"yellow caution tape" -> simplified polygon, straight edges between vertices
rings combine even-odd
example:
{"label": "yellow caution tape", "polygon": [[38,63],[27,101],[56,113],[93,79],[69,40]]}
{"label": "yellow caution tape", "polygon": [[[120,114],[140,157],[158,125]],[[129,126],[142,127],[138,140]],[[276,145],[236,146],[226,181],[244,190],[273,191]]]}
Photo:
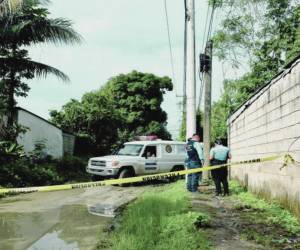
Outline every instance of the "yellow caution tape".
{"label": "yellow caution tape", "polygon": [[69,184],[46,186],[35,187],[13,188],[8,188],[0,189],[0,194],[10,194],[25,193],[38,192],[57,191],[74,189],[98,187],[111,185],[122,184],[134,183],[155,180],[160,180],[179,176],[189,174],[201,172],[208,171],[225,167],[230,167],[251,164],[266,162],[275,160],[283,156],[277,155],[279,156],[273,156],[262,158],[260,158],[243,161],[234,162],[221,165],[213,166],[206,166],[199,168],[184,170],[165,173],[142,176],[132,177],[120,179],[113,179],[101,181],[93,182],[89,182],[73,184]]}
{"label": "yellow caution tape", "polygon": [[294,158],[289,154],[285,154],[283,164],[281,168],[279,169],[281,170],[286,167],[289,165],[287,164],[294,164],[295,162]]}

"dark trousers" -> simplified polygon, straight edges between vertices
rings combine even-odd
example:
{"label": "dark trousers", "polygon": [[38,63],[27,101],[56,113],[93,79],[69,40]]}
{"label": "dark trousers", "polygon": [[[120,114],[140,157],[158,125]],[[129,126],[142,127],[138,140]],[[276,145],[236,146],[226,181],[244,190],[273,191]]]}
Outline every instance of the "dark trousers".
{"label": "dark trousers", "polygon": [[[212,177],[215,184],[216,190],[216,195],[219,195],[223,193],[222,192],[221,183],[223,186],[224,192],[223,194],[225,195],[229,195],[228,177],[228,168],[226,167],[221,167],[223,168],[212,170],[211,173]],[[211,160],[211,164],[213,166],[225,164],[226,164],[226,161]]]}

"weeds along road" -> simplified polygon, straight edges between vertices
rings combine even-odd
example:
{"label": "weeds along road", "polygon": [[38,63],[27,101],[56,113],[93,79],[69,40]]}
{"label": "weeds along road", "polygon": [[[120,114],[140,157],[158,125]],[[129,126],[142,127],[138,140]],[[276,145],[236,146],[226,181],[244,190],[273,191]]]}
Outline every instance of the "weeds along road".
{"label": "weeds along road", "polygon": [[[120,187],[110,186],[105,187],[88,189],[80,189],[64,191],[41,193],[34,193],[5,198],[0,200],[0,250],[47,249],[91,249],[97,244],[98,234],[113,221],[109,216],[119,207],[129,202],[146,190],[151,189],[151,186]],[[104,214],[108,216],[100,216]]]}

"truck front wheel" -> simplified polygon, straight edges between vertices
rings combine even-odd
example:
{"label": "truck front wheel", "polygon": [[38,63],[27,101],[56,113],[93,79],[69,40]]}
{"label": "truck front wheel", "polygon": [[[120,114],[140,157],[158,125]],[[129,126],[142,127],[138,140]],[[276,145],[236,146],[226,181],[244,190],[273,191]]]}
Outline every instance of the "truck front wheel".
{"label": "truck front wheel", "polygon": [[[134,175],[132,171],[133,170],[131,170],[127,168],[123,169],[122,169],[119,174],[118,179],[121,179],[133,177]],[[119,185],[123,187],[130,186],[130,183],[123,183],[125,184],[121,184]]]}
{"label": "truck front wheel", "polygon": [[91,179],[93,180],[91,181],[102,181],[104,178],[102,176],[96,175],[92,175]]}

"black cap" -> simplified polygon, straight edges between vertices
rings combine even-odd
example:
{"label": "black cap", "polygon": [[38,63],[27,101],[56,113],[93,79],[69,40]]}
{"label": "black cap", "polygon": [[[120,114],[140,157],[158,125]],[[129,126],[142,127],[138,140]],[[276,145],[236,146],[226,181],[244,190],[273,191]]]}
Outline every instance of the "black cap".
{"label": "black cap", "polygon": [[215,142],[215,144],[220,145],[222,145],[222,140],[220,139],[216,139]]}

